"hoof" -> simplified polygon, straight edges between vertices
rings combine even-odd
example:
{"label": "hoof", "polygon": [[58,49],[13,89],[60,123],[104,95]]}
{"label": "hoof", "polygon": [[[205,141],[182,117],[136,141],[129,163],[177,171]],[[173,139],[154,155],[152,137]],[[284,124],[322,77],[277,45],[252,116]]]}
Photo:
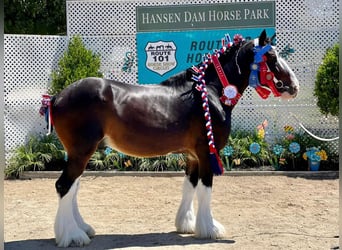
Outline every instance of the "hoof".
{"label": "hoof", "polygon": [[70,247],[68,246],[77,247],[82,247],[89,244],[91,241],[87,234],[82,230],[81,229],[77,229],[76,231],[71,232],[68,234],[64,234],[60,239],[56,239],[57,246],[60,247]]}
{"label": "hoof", "polygon": [[83,224],[82,230],[91,238],[93,238],[95,235],[95,231],[90,225],[86,224],[84,226]]}
{"label": "hoof", "polygon": [[197,225],[196,224],[195,232],[195,236],[196,238],[205,239],[218,239],[223,238],[225,234],[225,230],[223,226],[218,222],[215,220],[213,220],[213,224],[206,227],[202,225],[202,227],[200,227]]}
{"label": "hoof", "polygon": [[178,218],[178,216],[177,215],[175,226],[176,226],[176,230],[178,233],[185,234],[191,234],[195,232],[195,228],[196,218],[193,212],[194,211],[188,211],[183,218]]}

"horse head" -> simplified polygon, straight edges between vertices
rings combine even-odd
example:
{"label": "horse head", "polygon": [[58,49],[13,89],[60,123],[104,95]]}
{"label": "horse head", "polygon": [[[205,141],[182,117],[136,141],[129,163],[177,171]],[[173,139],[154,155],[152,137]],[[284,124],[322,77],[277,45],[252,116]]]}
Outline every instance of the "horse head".
{"label": "horse head", "polygon": [[[280,97],[283,99],[289,99],[294,98],[297,96],[299,89],[299,82],[293,71],[282,57],[280,57],[274,46],[271,46],[271,49],[265,54],[266,60],[267,65],[270,71],[273,73],[274,77],[273,79],[276,90],[280,93]],[[259,46],[265,46],[270,44],[272,39],[268,39],[264,30],[259,37]]]}
{"label": "horse head", "polygon": [[248,86],[255,88],[255,89],[262,99],[267,99],[272,92],[275,97],[279,97],[283,99],[290,99],[296,97],[299,90],[299,83],[294,73],[283,58],[281,58],[277,52],[275,47],[271,45],[271,39],[267,37],[265,29],[260,35],[259,38],[246,42],[240,35],[235,35],[233,42],[227,43],[227,49],[220,55],[220,63],[230,83],[237,87],[239,93],[242,94],[247,87]]}
{"label": "horse head", "polygon": [[[199,67],[206,69],[205,82],[215,85],[219,92],[223,93],[221,100],[225,100],[225,104],[229,106],[234,106],[246,88],[249,86],[254,88],[261,98],[265,99],[269,97],[272,92],[275,97],[284,99],[288,99],[296,97],[299,89],[298,81],[295,75],[284,59],[281,58],[277,52],[275,47],[270,44],[272,39],[268,38],[264,29],[259,37],[248,42],[243,39],[241,35],[235,35],[233,41],[230,41],[230,37],[226,35],[226,43],[221,50],[216,51],[213,55],[207,55],[204,63]],[[220,73],[224,72],[220,77]]]}

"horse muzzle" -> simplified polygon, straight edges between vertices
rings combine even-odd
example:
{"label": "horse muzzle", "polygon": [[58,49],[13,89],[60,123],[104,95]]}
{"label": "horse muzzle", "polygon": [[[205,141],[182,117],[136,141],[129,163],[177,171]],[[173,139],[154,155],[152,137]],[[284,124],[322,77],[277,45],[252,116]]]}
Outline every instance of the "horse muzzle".
{"label": "horse muzzle", "polygon": [[288,99],[295,98],[297,95],[299,91],[299,88],[297,84],[289,84],[282,82],[284,81],[278,80],[275,84],[276,89],[281,93],[281,98],[284,99]]}

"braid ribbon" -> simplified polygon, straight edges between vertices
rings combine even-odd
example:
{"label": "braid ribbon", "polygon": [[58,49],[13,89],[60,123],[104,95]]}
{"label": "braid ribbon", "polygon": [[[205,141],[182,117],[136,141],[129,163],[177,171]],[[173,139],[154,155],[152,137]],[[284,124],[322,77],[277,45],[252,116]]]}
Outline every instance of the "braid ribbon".
{"label": "braid ribbon", "polygon": [[[240,46],[244,40],[241,35],[235,35],[232,43],[229,34],[226,34],[224,38],[221,40],[222,44],[222,48],[219,50],[215,50],[213,55],[209,54],[203,56],[202,64],[198,67],[192,65],[193,74],[192,78],[196,83],[195,89],[201,92],[202,106],[204,113],[204,117],[206,122],[205,126],[207,131],[207,136],[209,148],[209,156],[210,164],[214,175],[222,175],[224,171],[223,165],[214,143],[214,138],[209,107],[208,93],[204,77],[205,75],[205,71],[209,65],[213,63],[216,71],[222,84],[224,88],[228,88],[228,96],[226,96],[226,92],[222,93],[224,94],[220,99],[223,103],[229,106],[234,106],[238,101],[241,96],[241,94],[237,91],[236,87],[230,84],[229,83],[218,60],[219,56],[232,46]],[[230,96],[232,92],[235,96]]]}
{"label": "braid ribbon", "polygon": [[209,148],[210,156],[209,154],[210,159],[210,163],[212,170],[215,175],[222,175],[224,172],[224,170],[222,162],[218,154],[215,146],[213,133],[211,121],[211,117],[209,107],[208,94],[207,90],[204,79],[203,81],[197,84],[195,88],[199,91],[201,92],[202,103],[202,107],[204,112],[204,117],[206,121],[206,124],[205,124],[207,132],[207,136]]}

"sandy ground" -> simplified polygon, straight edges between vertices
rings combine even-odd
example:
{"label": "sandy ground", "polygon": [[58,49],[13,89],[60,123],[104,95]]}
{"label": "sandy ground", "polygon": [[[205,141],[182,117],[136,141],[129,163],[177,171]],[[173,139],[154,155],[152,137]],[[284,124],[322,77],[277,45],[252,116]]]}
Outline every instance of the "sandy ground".
{"label": "sandy ground", "polygon": [[[199,240],[190,235],[180,235],[175,233],[174,220],[181,197],[182,177],[82,177],[78,199],[80,210],[86,222],[93,226],[97,234],[90,245],[81,249],[219,249],[241,249],[245,250],[270,249],[338,249],[338,180],[315,180],[278,176],[232,177],[215,177],[212,201],[213,216],[224,225],[227,232],[225,238],[218,240]],[[5,249],[25,250],[42,249],[56,249],[54,239],[53,227],[58,201],[54,186],[55,179],[36,179],[28,180],[4,181],[5,208],[4,226]]]}

